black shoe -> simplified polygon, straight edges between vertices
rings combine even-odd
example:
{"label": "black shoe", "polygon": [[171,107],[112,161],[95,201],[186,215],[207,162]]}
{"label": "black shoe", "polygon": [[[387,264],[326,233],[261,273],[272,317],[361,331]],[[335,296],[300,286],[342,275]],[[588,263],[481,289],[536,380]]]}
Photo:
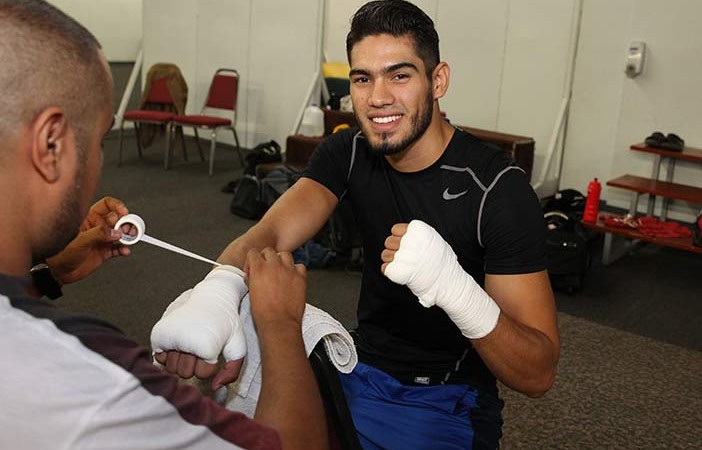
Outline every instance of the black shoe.
{"label": "black shoe", "polygon": [[661,144],[667,139],[663,133],[657,131],[653,133],[645,139],[645,144],[650,147],[659,148],[661,148]]}
{"label": "black shoe", "polygon": [[682,151],[685,145],[684,140],[677,135],[670,132],[665,139],[660,145],[660,149],[661,148],[672,151]]}

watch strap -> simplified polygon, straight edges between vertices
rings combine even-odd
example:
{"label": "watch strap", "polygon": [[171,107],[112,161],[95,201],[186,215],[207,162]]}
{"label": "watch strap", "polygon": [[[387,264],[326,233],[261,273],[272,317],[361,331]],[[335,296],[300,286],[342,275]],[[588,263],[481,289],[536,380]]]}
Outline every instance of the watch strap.
{"label": "watch strap", "polygon": [[30,272],[34,285],[41,294],[44,295],[50,299],[56,299],[62,296],[61,284],[54,278],[49,267],[44,261],[35,265],[30,270]]}

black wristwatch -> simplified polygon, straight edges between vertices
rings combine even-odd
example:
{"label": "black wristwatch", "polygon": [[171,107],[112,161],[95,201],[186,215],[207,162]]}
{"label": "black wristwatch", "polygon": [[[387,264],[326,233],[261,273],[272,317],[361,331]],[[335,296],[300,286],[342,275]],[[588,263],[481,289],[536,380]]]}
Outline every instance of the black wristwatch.
{"label": "black wristwatch", "polygon": [[39,292],[50,299],[56,299],[62,296],[61,284],[54,278],[48,265],[44,262],[32,266],[30,272],[34,285]]}

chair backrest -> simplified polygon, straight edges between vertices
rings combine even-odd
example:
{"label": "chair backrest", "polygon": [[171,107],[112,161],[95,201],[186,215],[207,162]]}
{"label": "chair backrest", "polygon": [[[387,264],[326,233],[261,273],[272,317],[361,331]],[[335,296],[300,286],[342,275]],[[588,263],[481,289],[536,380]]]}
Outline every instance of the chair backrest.
{"label": "chair backrest", "polygon": [[175,104],[168,88],[168,77],[162,77],[153,80],[149,88],[148,93],[146,97],[146,101],[150,103],[167,104]]}
{"label": "chair backrest", "polygon": [[187,102],[188,90],[187,84],[180,70],[177,65],[170,63],[157,63],[152,65],[147,73],[140,105],[140,109],[154,109],[150,106],[157,105],[156,109],[171,110],[179,114],[185,114]]}
{"label": "chair backrest", "polygon": [[324,346],[324,342],[320,340],[309,356],[309,360],[319,387],[325,410],[330,444],[330,448],[336,450],[362,450],[359,442],[357,433],[346,400],[337,369],[329,359]]}
{"label": "chair backrest", "polygon": [[212,108],[236,111],[237,103],[239,75],[237,71],[233,69],[218,69],[213,77],[209,90],[207,99],[203,108]]}

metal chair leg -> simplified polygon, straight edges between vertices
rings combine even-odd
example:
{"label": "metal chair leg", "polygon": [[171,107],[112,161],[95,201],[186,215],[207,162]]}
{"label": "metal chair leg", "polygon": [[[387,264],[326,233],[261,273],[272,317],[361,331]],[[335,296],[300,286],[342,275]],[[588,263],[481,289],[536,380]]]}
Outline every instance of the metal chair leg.
{"label": "metal chair leg", "polygon": [[170,146],[172,127],[169,122],[166,126],[165,140],[164,161],[164,170],[169,170],[169,162],[171,150],[171,146]]}
{"label": "metal chair leg", "polygon": [[175,146],[175,141],[177,138],[177,136],[181,136],[180,137],[181,146],[183,154],[187,154],[186,143],[184,136],[183,126],[179,125],[175,125],[177,126],[174,126],[174,148]]}
{"label": "metal chair leg", "polygon": [[201,145],[197,127],[193,127],[193,128],[197,143],[199,154],[202,162],[206,161],[205,160]]}
{"label": "metal chair leg", "polygon": [[217,131],[219,130],[215,127],[212,131],[211,138],[210,152],[209,159],[209,175],[211,176],[213,175],[214,159],[217,136]]}
{"label": "metal chair leg", "polygon": [[134,122],[134,126],[138,151],[138,152],[140,159],[143,155],[143,152],[140,137],[140,128],[141,128],[138,123],[139,122]]}
{"label": "metal chair leg", "polygon": [[177,134],[178,130],[179,130],[181,138],[182,146],[182,152],[184,161],[188,161],[189,159],[188,158],[187,149],[185,145],[185,141],[183,127],[181,126],[180,125],[176,131]]}

